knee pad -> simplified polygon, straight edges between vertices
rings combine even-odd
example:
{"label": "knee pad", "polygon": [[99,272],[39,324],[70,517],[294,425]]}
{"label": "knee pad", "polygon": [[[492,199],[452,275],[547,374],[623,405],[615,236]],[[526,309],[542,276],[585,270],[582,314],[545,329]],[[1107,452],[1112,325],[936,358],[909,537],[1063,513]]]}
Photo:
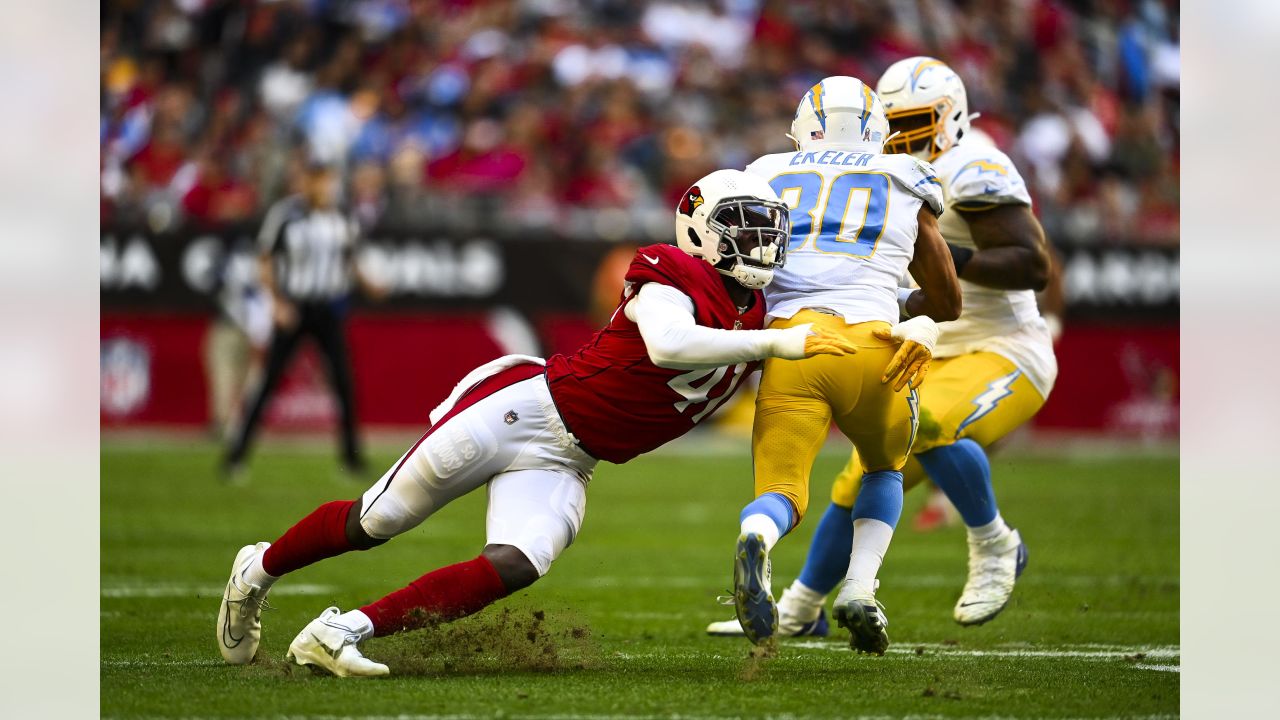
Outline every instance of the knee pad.
{"label": "knee pad", "polygon": [[525,504],[516,515],[514,506],[496,506],[491,500],[487,538],[488,544],[509,545],[518,549],[537,570],[540,578],[546,574],[554,560],[573,542],[580,527],[585,513],[585,488],[578,479],[564,477],[556,486],[543,505]]}
{"label": "knee pad", "polygon": [[375,540],[384,541],[410,529],[418,524],[419,519],[403,502],[395,493],[386,492],[369,501],[367,506],[361,509],[362,514],[359,520],[359,525],[366,535]]}
{"label": "knee pad", "polygon": [[508,539],[506,543],[518,549],[536,569],[539,577],[545,576],[556,558],[571,544],[574,538],[573,529],[561,518],[543,515],[530,518],[523,528],[514,536]]}

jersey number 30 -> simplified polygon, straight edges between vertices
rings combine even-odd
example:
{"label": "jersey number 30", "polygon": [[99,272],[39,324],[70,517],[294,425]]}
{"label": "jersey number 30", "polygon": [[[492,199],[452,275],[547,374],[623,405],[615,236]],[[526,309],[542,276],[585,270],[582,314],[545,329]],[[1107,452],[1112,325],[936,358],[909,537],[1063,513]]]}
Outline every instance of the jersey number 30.
{"label": "jersey number 30", "polygon": [[[747,363],[739,363],[731,367],[723,366],[711,369],[697,369],[672,378],[667,384],[685,399],[673,403],[676,411],[683,414],[691,405],[706,404],[692,416],[691,421],[695,424],[712,412],[731,395],[741,379],[743,370],[747,367]],[[714,396],[710,396],[728,372],[732,372],[732,379],[722,391]]]}
{"label": "jersey number 30", "polygon": [[791,209],[791,239],[788,252],[794,252],[810,246],[820,252],[868,258],[873,255],[886,223],[891,183],[887,174],[868,172],[849,172],[834,177],[828,185],[823,175],[815,171],[799,171],[779,174],[770,181],[770,185]]}

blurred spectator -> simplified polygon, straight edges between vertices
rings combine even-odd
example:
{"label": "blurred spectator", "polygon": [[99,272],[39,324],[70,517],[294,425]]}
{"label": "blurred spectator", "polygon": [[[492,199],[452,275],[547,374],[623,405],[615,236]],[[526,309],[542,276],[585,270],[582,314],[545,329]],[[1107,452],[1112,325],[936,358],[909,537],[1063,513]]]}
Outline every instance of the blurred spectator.
{"label": "blurred spectator", "polygon": [[[204,225],[243,220],[246,205],[254,215],[289,191],[288,167],[304,156],[335,164],[354,194],[362,220],[461,228],[495,223],[513,229],[536,227],[591,237],[636,237],[662,225],[668,203],[699,173],[791,147],[785,134],[798,98],[823,75],[852,74],[872,83],[888,64],[912,54],[932,54],[952,64],[964,77],[980,125],[1022,165],[1053,237],[1072,242],[1177,242],[1178,90],[1180,67],[1177,2],[1170,0],[1079,1],[1075,0],[659,0],[623,3],[616,0],[352,0],[340,3],[126,2],[118,0],[103,6],[101,127],[103,219],[166,225],[183,220]],[[221,162],[201,160],[208,147]]]}
{"label": "blurred spectator", "polygon": [[181,204],[187,218],[200,228],[225,224],[234,224],[248,220],[256,209],[256,197],[253,188],[226,171],[226,158],[210,150],[204,150],[197,158],[194,171],[195,179],[182,197]]}

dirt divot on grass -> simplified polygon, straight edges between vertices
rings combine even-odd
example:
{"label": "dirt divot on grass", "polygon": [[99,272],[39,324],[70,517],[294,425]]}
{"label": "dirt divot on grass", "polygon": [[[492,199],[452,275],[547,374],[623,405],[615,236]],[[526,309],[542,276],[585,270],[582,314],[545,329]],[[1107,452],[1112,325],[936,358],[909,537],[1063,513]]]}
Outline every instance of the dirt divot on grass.
{"label": "dirt divot on grass", "polygon": [[777,638],[771,637],[760,644],[750,646],[742,668],[739,673],[739,680],[746,682],[750,682],[759,678],[765,671],[769,662],[779,655]]}
{"label": "dirt divot on grass", "polygon": [[503,607],[458,621],[369,641],[362,649],[367,656],[390,667],[393,675],[472,674],[509,671],[556,672],[590,669],[599,665],[600,653],[589,626],[568,612],[553,615],[542,609],[512,608]]}

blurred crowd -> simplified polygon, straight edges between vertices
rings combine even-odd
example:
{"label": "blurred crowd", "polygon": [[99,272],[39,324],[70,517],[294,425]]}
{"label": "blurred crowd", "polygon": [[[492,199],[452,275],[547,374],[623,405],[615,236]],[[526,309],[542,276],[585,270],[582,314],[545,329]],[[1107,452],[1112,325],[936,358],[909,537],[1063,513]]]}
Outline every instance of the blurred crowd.
{"label": "blurred crowd", "polygon": [[1047,231],[1057,243],[1177,243],[1179,210],[1179,22],[1177,0],[416,0],[109,0],[102,8],[100,125],[102,221],[144,225],[160,233],[182,227],[207,229],[256,221],[271,202],[295,189],[308,162],[332,163],[342,171],[346,200],[363,224],[458,231],[554,232],[574,237],[646,241],[669,235],[671,209],[691,179],[718,167],[740,167],[761,154],[792,149],[786,133],[800,96],[821,77],[847,73],[873,84],[890,62],[923,53],[949,62],[966,81],[975,123],[1008,151],[1027,178]]}

